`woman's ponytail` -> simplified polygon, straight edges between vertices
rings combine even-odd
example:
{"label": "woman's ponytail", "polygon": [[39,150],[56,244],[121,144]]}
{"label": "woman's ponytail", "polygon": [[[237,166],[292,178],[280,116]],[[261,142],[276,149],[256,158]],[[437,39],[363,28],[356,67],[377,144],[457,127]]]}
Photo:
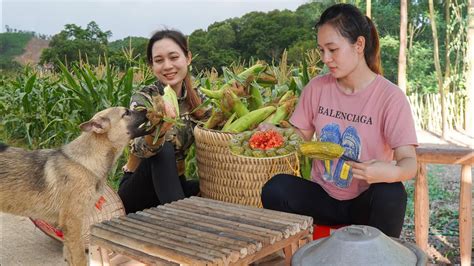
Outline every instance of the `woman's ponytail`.
{"label": "woman's ponytail", "polygon": [[365,58],[368,66],[374,73],[382,75],[383,71],[381,64],[380,46],[379,37],[377,30],[375,26],[370,18],[366,16],[367,21],[370,33],[368,35],[368,40],[366,40],[365,51]]}

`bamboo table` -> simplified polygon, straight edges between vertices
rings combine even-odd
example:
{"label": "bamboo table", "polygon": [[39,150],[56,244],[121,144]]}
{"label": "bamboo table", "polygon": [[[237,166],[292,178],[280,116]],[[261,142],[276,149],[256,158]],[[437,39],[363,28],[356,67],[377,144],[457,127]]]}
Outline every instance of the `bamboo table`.
{"label": "bamboo table", "polygon": [[426,164],[461,164],[459,210],[459,235],[460,249],[461,265],[471,265],[472,239],[472,181],[471,166],[474,162],[474,153],[472,147],[472,137],[466,137],[467,143],[440,143],[438,140],[431,143],[421,143],[417,149],[418,173],[415,183],[414,212],[415,212],[415,236],[417,245],[426,252],[428,248],[429,214],[429,205],[428,184],[426,174]]}
{"label": "bamboo table", "polygon": [[283,249],[285,253],[285,261],[288,266],[294,251],[302,245],[311,240],[313,221],[311,217],[286,213],[229,203],[198,197],[193,197],[181,200],[97,224],[91,228],[91,247],[94,251],[90,258],[90,265],[104,265],[115,264],[110,260],[109,253],[115,252],[146,264],[159,265],[181,264],[186,265],[247,265],[257,260]]}

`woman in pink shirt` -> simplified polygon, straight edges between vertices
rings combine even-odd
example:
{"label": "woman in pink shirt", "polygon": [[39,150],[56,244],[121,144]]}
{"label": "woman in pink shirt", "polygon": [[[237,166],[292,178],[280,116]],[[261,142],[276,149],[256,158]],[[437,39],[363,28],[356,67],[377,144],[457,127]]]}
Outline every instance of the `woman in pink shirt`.
{"label": "woman in pink shirt", "polygon": [[382,76],[378,33],[372,21],[353,6],[348,4],[337,4],[324,11],[315,26],[318,31],[318,44],[322,60],[329,70],[329,73],[312,79],[303,91],[290,121],[305,140],[312,140],[314,135],[318,140],[338,143],[344,147],[346,156],[361,163],[343,159],[328,161],[313,160],[311,181],[285,174],[276,175],[265,184],[262,190],[262,203],[265,208],[312,216],[316,224],[329,225],[352,224],[362,224],[376,227],[389,236],[399,237],[403,226],[407,197],[402,181],[413,178],[416,174],[417,166],[415,148],[417,141],[414,124],[409,104],[403,92],[395,85]]}

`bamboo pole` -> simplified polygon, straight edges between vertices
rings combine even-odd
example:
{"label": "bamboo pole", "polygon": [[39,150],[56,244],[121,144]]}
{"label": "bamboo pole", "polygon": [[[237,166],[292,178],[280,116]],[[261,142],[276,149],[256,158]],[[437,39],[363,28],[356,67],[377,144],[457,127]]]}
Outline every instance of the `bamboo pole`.
{"label": "bamboo pole", "polygon": [[[247,220],[240,217],[232,216],[233,215],[218,214],[195,209],[195,212],[199,214],[217,219],[221,219],[225,221],[232,226],[235,226],[244,229],[250,233],[258,234],[265,237],[269,240],[272,245],[278,238],[281,239],[283,235],[281,231],[272,229],[264,228],[269,223],[262,223],[258,221]],[[175,204],[173,207],[180,210],[184,211],[188,211],[193,210],[186,206],[180,206],[179,204]],[[219,220],[215,221],[219,224]]]}
{"label": "bamboo pole", "polygon": [[280,217],[270,214],[262,214],[256,215],[255,213],[244,210],[237,206],[235,207],[226,207],[218,205],[188,200],[188,201],[185,200],[176,202],[175,206],[179,205],[184,206],[188,206],[194,210],[199,210],[202,212],[206,212],[206,214],[215,216],[215,217],[223,215],[227,217],[225,219],[237,220],[242,219],[242,222],[250,224],[255,223],[261,223],[270,225],[271,226],[266,228],[276,227],[275,226],[279,227],[283,226],[286,227],[290,227],[299,232],[300,227],[304,227],[305,230],[308,225],[305,220],[301,220],[291,219],[287,217]]}
{"label": "bamboo pole", "polygon": [[239,239],[248,243],[248,249],[250,253],[251,249],[253,252],[257,251],[261,249],[264,238],[260,236],[254,235],[240,230],[211,223],[209,221],[205,221],[197,219],[190,219],[191,217],[179,212],[168,211],[162,209],[158,210],[153,208],[151,209],[144,210],[144,212],[154,215],[168,218],[169,219],[180,220],[188,223],[185,226],[197,228],[210,232],[221,235],[228,235],[236,239]]}
{"label": "bamboo pole", "polygon": [[[113,249],[113,251],[117,253],[114,258],[110,258],[110,264],[117,265],[117,260],[120,259],[115,257],[123,257],[135,260],[147,265],[162,266],[179,265],[178,263],[174,263],[163,259],[158,258],[142,252],[136,251],[138,250],[128,248],[122,245],[109,241],[109,240],[92,235],[91,238],[91,243],[93,243],[95,249],[98,249],[97,253],[106,253],[106,256],[109,258],[108,251]],[[93,261],[95,262],[90,262],[90,266],[106,266],[105,262],[99,261]]]}
{"label": "bamboo pole", "polygon": [[204,239],[209,239],[209,241],[213,241],[226,244],[229,249],[236,250],[240,253],[240,258],[245,257],[248,253],[247,242],[235,239],[230,237],[226,235],[219,235],[203,231],[193,228],[189,228],[185,226],[185,223],[178,221],[169,220],[165,218],[155,216],[145,213],[139,214],[129,214],[128,217],[133,217],[134,220],[137,220],[151,223],[172,230],[180,231]]}
{"label": "bamboo pole", "polygon": [[288,215],[280,213],[274,212],[268,212],[268,210],[247,206],[237,205],[233,204],[220,204],[224,202],[213,202],[208,199],[202,200],[198,200],[196,198],[182,200],[185,202],[189,202],[189,203],[197,206],[210,208],[217,211],[223,212],[227,212],[251,218],[260,220],[264,219],[275,223],[287,225],[291,225],[296,224],[303,229],[305,229],[312,224],[312,218],[307,216],[302,216],[290,214]]}
{"label": "bamboo pole", "polygon": [[[286,217],[295,219],[299,219],[307,221],[309,225],[312,225],[313,221],[312,217],[301,215],[289,213],[282,212],[266,209],[251,207],[252,206],[239,205],[238,207],[243,210],[254,213],[260,215],[273,215],[279,217]],[[236,208],[235,204],[219,201],[214,200],[206,198],[198,197],[192,197],[190,198],[197,201],[212,202],[210,203],[221,205],[230,208]]]}
{"label": "bamboo pole", "polygon": [[222,260],[224,264],[228,264],[230,260],[227,256],[231,253],[215,249],[215,247],[211,245],[207,245],[198,241],[193,240],[180,237],[173,237],[173,235],[169,233],[161,232],[151,229],[132,223],[115,219],[115,220],[103,222],[108,226],[113,227],[122,231],[131,234],[150,238],[155,239],[156,243],[182,248],[188,250],[197,252],[199,254],[206,254],[206,259],[212,258],[213,261]]}
{"label": "bamboo pole", "polygon": [[128,235],[121,231],[113,228],[110,228],[102,224],[98,224],[92,227],[92,231],[95,236],[106,239],[132,249],[137,250],[161,258],[175,262],[189,264],[199,264],[203,265],[214,262],[211,260],[205,260],[188,251],[172,248],[155,243],[153,240],[140,236]]}
{"label": "bamboo pole", "polygon": [[235,248],[231,249],[220,241],[201,236],[191,234],[184,232],[178,228],[171,229],[160,225],[149,224],[135,219],[131,219],[125,216],[110,221],[127,224],[131,226],[142,226],[141,230],[152,233],[156,233],[162,237],[165,237],[186,242],[191,243],[198,246],[203,246],[209,249],[214,250],[220,251],[228,256],[231,262],[237,261],[240,256],[240,250]]}
{"label": "bamboo pole", "polygon": [[191,228],[220,236],[225,236],[228,238],[236,240],[244,244],[248,254],[256,252],[262,245],[262,243],[253,238],[247,236],[249,235],[236,234],[231,229],[218,226],[195,221],[190,221],[189,218],[183,217],[178,217],[165,212],[159,212],[152,209],[148,209],[143,212],[147,214],[154,218],[162,218],[166,220],[170,220],[177,222],[181,222],[183,227]]}

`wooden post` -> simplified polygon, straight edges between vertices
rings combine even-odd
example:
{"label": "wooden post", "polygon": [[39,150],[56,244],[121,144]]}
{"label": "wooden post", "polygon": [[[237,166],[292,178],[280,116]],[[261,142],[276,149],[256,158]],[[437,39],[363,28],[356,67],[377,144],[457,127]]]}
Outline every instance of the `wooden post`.
{"label": "wooden post", "polygon": [[103,266],[110,266],[110,260],[109,258],[107,249],[103,248],[99,248],[100,253],[101,255]]}
{"label": "wooden post", "polygon": [[104,261],[102,257],[101,249],[99,246],[95,245],[90,245],[89,248],[89,265],[92,266],[102,266],[104,263]]}
{"label": "wooden post", "polygon": [[472,197],[472,182],[471,165],[462,165],[461,174],[460,196],[459,215],[459,233],[461,265],[471,265],[472,239]]}
{"label": "wooden post", "polygon": [[414,209],[415,229],[415,239],[417,244],[423,251],[427,252],[428,248],[428,241],[429,219],[429,205],[428,184],[426,174],[426,164],[419,161],[418,166],[418,174],[415,181]]}

